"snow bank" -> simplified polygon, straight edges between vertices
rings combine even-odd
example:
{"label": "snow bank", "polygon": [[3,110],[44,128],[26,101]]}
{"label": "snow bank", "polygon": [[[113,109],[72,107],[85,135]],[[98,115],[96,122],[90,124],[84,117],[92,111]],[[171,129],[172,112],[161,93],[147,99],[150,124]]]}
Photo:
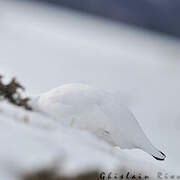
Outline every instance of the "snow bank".
{"label": "snow bank", "polygon": [[142,165],[137,166],[138,161],[135,163],[133,159],[128,158],[124,152],[118,149],[113,150],[112,147],[87,132],[69,128],[70,127],[65,127],[52,119],[36,113],[26,111],[2,101],[0,104],[0,142],[1,146],[0,151],[0,179],[19,179],[22,175],[33,173],[44,169],[53,168],[62,176],[73,176],[88,172],[99,172],[103,171],[107,172],[122,172],[119,170],[133,171],[137,174],[143,172],[153,176],[151,172],[148,172],[149,165],[142,167]]}
{"label": "snow bank", "polygon": [[[124,100],[133,112],[142,127],[155,146],[162,150],[168,156],[164,162],[158,162],[154,160],[146,154],[138,150],[124,151],[117,150],[113,156],[109,151],[109,147],[87,133],[65,128],[50,118],[39,115],[34,113],[30,113],[8,105],[0,104],[3,109],[6,113],[0,113],[0,136],[4,138],[3,142],[6,141],[3,145],[5,149],[10,149],[10,144],[15,143],[17,148],[12,157],[17,167],[18,163],[15,152],[22,151],[23,153],[27,151],[34,156],[34,148],[37,155],[41,155],[41,148],[37,154],[35,147],[42,146],[42,150],[47,149],[48,153],[56,149],[56,152],[49,158],[52,163],[54,157],[60,161],[56,156],[61,157],[60,152],[64,151],[66,154],[75,155],[68,152],[78,148],[70,146],[63,140],[64,136],[70,138],[73,143],[81,144],[81,147],[86,146],[89,151],[86,153],[82,153],[80,157],[85,157],[95,150],[101,154],[100,145],[105,146],[104,155],[119,162],[120,168],[123,166],[136,172],[142,171],[156,175],[161,168],[166,169],[166,172],[172,172],[176,174],[180,173],[180,158],[179,153],[180,141],[176,138],[180,136],[179,110],[180,104],[179,89],[180,91],[179,77],[180,73],[179,69],[180,65],[179,59],[180,55],[180,41],[155,34],[142,31],[139,29],[111,23],[94,18],[86,17],[79,14],[62,9],[58,10],[40,6],[12,2],[6,1],[0,1],[0,10],[1,18],[0,25],[1,29],[0,34],[0,71],[6,76],[16,76],[18,80],[24,84],[30,93],[41,93],[50,89],[66,83],[85,83],[114,92],[121,101]],[[23,168],[17,168],[19,173],[11,172],[9,165],[14,163],[0,160],[1,174],[0,180],[13,175],[26,172]],[[90,139],[98,144],[90,146],[86,141]],[[21,144],[16,143],[16,139],[21,139],[26,142]],[[102,166],[111,165],[113,163],[107,163],[103,160]],[[25,161],[24,155],[21,155],[21,161]],[[53,145],[50,146],[45,143],[50,141]],[[96,162],[92,162],[94,168],[97,167]],[[4,153],[8,153],[4,150],[1,157],[5,157]],[[27,169],[31,170],[34,163],[32,159],[32,166]],[[71,163],[70,157],[67,161],[75,168]],[[39,164],[35,169],[42,168]],[[29,149],[24,146],[29,143]],[[74,161],[79,161],[78,155]],[[27,113],[29,120],[27,124]],[[2,127],[6,128],[1,132]],[[88,136],[84,138],[84,133]],[[43,140],[38,140],[41,136]],[[34,139],[31,143],[29,139]],[[23,149],[19,146],[23,144]],[[65,146],[72,147],[69,149]],[[54,146],[58,146],[57,150]]]}

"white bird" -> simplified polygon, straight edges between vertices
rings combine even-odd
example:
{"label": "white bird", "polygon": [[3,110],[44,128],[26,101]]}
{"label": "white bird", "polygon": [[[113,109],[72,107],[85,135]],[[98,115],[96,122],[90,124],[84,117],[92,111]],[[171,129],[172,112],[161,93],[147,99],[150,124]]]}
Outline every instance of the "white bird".
{"label": "white bird", "polygon": [[166,155],[154,147],[144,133],[138,122],[134,116],[129,110],[129,109],[120,104],[111,94],[103,90],[98,89],[84,84],[66,84],[54,89],[47,92],[30,101],[30,105],[36,110],[47,114],[53,117],[58,120],[60,120],[66,124],[73,127],[87,130],[106,141],[112,145],[117,146],[123,149],[127,149],[138,148],[148,153],[158,160],[164,160]]}

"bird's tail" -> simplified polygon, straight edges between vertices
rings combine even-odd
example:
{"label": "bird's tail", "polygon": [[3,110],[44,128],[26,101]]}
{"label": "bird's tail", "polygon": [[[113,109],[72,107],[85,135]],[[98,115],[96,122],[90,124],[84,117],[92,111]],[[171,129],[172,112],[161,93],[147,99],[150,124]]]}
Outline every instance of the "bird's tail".
{"label": "bird's tail", "polygon": [[148,145],[142,148],[140,148],[152,156],[157,160],[163,161],[164,159],[165,161],[166,156],[163,152],[159,150],[155,147],[149,142]]}
{"label": "bird's tail", "polygon": [[151,155],[157,160],[162,160],[160,161],[165,160],[166,156],[163,152],[159,151],[160,155],[159,156],[155,156]]}

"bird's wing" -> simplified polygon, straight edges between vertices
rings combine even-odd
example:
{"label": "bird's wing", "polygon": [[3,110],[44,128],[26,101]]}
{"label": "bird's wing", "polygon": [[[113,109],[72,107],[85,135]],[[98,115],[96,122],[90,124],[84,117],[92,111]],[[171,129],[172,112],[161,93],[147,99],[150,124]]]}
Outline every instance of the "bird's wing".
{"label": "bird's wing", "polygon": [[96,130],[95,133],[96,136],[104,140],[110,144],[114,146],[116,146],[116,144],[112,137],[110,132],[104,129],[99,128],[99,129]]}

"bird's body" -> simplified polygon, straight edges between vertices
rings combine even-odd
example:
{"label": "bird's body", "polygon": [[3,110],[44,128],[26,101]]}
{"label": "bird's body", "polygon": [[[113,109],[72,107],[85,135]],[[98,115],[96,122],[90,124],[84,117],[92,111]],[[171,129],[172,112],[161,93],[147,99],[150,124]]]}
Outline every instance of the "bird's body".
{"label": "bird's body", "polygon": [[36,100],[36,109],[37,109],[63,122],[68,125],[73,127],[87,130],[111,144],[115,146],[119,146],[120,148],[125,149],[139,148],[150,154],[154,157],[159,160],[164,160],[165,155],[153,146],[145,135],[139,124],[132,113],[127,108],[122,105],[109,93],[105,91],[94,88],[87,85],[81,84],[66,84],[68,85],[63,85],[39,96]]}

